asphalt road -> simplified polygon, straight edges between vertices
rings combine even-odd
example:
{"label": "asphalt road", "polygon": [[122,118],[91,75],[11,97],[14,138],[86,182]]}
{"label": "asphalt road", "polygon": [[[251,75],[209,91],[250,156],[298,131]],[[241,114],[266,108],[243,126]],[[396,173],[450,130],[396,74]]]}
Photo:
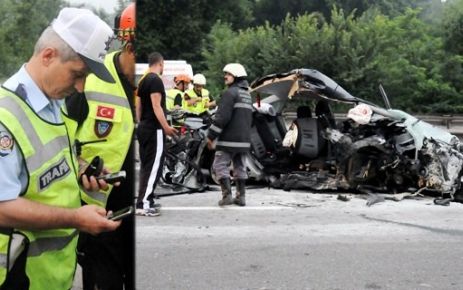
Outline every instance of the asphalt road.
{"label": "asphalt road", "polygon": [[248,206],[242,208],[235,206],[221,208],[217,207],[218,191],[160,198],[163,207],[161,217],[137,217],[137,289],[349,289],[463,289],[463,204],[453,203],[447,207],[433,205],[432,199],[386,201],[367,208],[364,196],[352,196],[349,202],[338,201],[335,194],[311,194],[299,191],[288,192],[264,188],[248,190]]}

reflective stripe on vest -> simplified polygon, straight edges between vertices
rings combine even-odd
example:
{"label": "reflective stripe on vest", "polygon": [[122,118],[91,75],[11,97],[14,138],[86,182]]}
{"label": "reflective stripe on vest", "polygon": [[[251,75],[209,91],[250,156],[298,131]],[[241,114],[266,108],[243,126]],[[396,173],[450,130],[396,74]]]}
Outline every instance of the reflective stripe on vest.
{"label": "reflective stripe on vest", "polygon": [[[15,233],[11,233],[12,236],[8,235],[9,245],[8,244],[9,249],[2,250],[2,252],[0,255],[0,277],[6,278],[6,274],[7,270],[5,269],[11,270],[16,260],[19,256],[24,250],[26,245],[26,238],[23,234]],[[4,282],[1,280],[0,285]],[[7,253],[8,251],[8,255],[3,253]]]}
{"label": "reflective stripe on vest", "polygon": [[217,145],[220,146],[228,147],[243,148],[248,148],[250,147],[250,143],[248,142],[239,142],[221,141],[217,141]]}
{"label": "reflective stripe on vest", "polygon": [[6,249],[1,249],[2,251],[2,253],[0,253],[0,284],[1,286],[4,282],[6,278],[7,274],[7,266],[8,268],[7,261],[7,254],[6,254],[8,250],[5,248]]}
{"label": "reflective stripe on vest", "polygon": [[[85,195],[86,195],[91,198],[93,203],[98,204],[106,204],[108,196],[106,193],[102,192],[98,192],[83,190]],[[95,202],[96,200],[96,203]]]}
{"label": "reflective stripe on vest", "polygon": [[7,255],[2,253],[0,253],[0,265],[2,268],[6,268],[7,266]]}
{"label": "reflective stripe on vest", "polygon": [[78,231],[74,230],[70,235],[61,237],[48,237],[40,238],[30,243],[28,252],[28,256],[31,257],[35,256],[39,256],[45,252],[52,251],[58,251],[64,248],[78,235]]}
{"label": "reflective stripe on vest", "polygon": [[222,129],[217,126],[213,124],[213,125],[210,126],[210,130],[211,130],[219,134],[221,133],[223,129]]}
{"label": "reflective stripe on vest", "polygon": [[[35,113],[23,99],[2,88],[0,92],[0,121],[12,135],[18,148],[22,154],[28,174],[28,185],[22,197],[31,201],[64,208],[80,208],[80,189],[77,180],[77,163],[68,138],[68,130],[64,123],[58,124],[53,124],[42,119]],[[22,243],[30,243],[32,250],[28,254],[25,272],[30,282],[29,289],[69,289],[72,285],[76,262],[77,232],[72,229],[56,229],[52,230],[35,231],[15,230],[12,235],[0,234],[0,250],[2,255],[6,255],[9,259],[0,268],[0,281],[4,281],[6,267],[11,268],[17,256],[26,248]],[[46,238],[47,246],[38,248],[34,251],[34,245],[43,245],[42,238]],[[58,248],[50,245],[59,245]],[[31,256],[31,252],[37,254]]]}
{"label": "reflective stripe on vest", "polygon": [[22,126],[30,141],[32,147],[36,153],[26,158],[26,162],[28,163],[30,171],[34,171],[38,169],[43,163],[53,157],[58,152],[67,147],[68,147],[68,136],[59,136],[52,140],[46,144],[42,144],[42,143],[30,120],[24,111],[17,102],[9,98],[2,98],[0,101],[0,106],[8,110],[21,121]]}
{"label": "reflective stripe on vest", "polygon": [[235,103],[234,106],[234,108],[242,108],[246,109],[253,110],[253,108],[251,104],[243,103]]}
{"label": "reflective stripe on vest", "polygon": [[[101,80],[92,74],[87,77],[84,90],[89,108],[89,112],[87,117],[81,126],[77,130],[76,137],[80,142],[94,141],[106,139],[106,141],[91,144],[87,144],[82,147],[82,152],[81,157],[89,162],[97,155],[103,159],[105,167],[111,172],[115,172],[120,171],[131,144],[134,127],[133,116],[129,101],[119,77],[114,64],[114,58],[118,51],[106,55],[104,62],[106,67],[116,81],[116,83],[108,83]],[[108,197],[112,189],[111,184],[108,189],[97,192],[88,192],[82,191],[82,199],[88,204],[93,204],[105,207],[107,202]]]}
{"label": "reflective stripe on vest", "polygon": [[129,102],[125,99],[120,97],[116,97],[113,95],[103,93],[99,92],[86,91],[85,93],[87,100],[92,100],[101,103],[105,103],[123,107],[131,109],[130,108]]}

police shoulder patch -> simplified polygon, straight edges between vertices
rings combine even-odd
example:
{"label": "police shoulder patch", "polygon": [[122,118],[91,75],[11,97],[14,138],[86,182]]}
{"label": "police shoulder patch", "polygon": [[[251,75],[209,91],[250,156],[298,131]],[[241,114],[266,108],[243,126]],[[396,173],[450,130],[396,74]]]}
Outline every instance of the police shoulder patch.
{"label": "police shoulder patch", "polygon": [[111,131],[113,124],[112,122],[97,120],[95,122],[94,130],[97,137],[102,138],[108,136]]}
{"label": "police shoulder patch", "polygon": [[4,131],[0,131],[0,157],[3,157],[9,155],[12,151],[14,144],[14,140],[9,132]]}

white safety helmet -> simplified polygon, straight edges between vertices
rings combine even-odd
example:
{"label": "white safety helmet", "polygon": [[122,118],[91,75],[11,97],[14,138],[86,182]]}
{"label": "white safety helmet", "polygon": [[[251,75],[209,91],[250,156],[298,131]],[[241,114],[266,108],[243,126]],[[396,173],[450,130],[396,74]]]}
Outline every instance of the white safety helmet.
{"label": "white safety helmet", "polygon": [[223,72],[228,73],[234,76],[235,77],[246,77],[247,75],[245,68],[240,64],[238,63],[229,63],[223,68]]}
{"label": "white safety helmet", "polygon": [[204,75],[198,73],[193,76],[193,84],[198,85],[204,85],[202,86],[206,85],[206,79]]}

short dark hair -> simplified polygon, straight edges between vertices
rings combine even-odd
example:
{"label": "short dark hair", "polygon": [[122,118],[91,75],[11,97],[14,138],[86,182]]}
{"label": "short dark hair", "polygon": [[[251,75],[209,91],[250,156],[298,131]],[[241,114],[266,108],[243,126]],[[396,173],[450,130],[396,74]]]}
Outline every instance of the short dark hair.
{"label": "short dark hair", "polygon": [[152,65],[160,63],[163,59],[163,56],[158,52],[152,52],[148,57],[149,66],[151,67]]}

